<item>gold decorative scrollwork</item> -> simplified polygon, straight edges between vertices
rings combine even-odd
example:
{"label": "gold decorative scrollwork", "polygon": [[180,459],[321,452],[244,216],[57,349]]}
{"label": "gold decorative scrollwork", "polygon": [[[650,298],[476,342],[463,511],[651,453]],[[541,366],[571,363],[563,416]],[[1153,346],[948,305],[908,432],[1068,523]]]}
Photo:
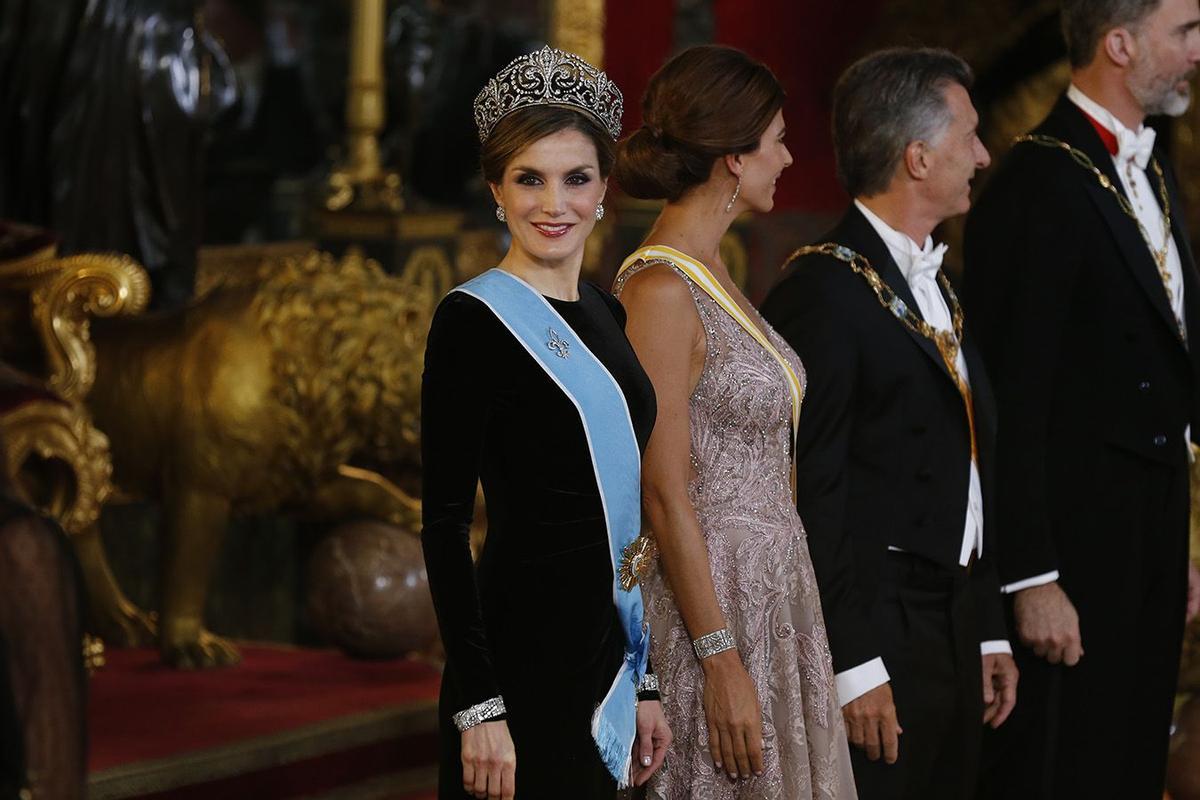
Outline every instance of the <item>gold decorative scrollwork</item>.
{"label": "gold decorative scrollwork", "polygon": [[44,342],[49,366],[47,384],[50,389],[66,400],[77,401],[85,397],[94,382],[96,369],[94,348],[90,339],[90,317],[109,317],[140,312],[146,307],[150,296],[150,283],[147,273],[134,259],[123,255],[83,254],[54,260],[57,274],[35,289],[32,298],[33,321]]}
{"label": "gold decorative scrollwork", "polygon": [[19,486],[23,469],[33,457],[64,463],[72,473],[73,481],[56,483],[45,498],[35,498],[41,511],[57,520],[69,534],[78,534],[97,521],[104,504],[112,493],[112,468],[107,437],[93,426],[90,419],[81,406],[48,399],[28,402],[0,417],[6,443],[9,474],[17,477]]}
{"label": "gold decorative scrollwork", "polygon": [[401,285],[415,292],[413,301],[431,308],[456,285],[454,270],[444,246],[431,244],[416,247],[409,256],[399,276]]}

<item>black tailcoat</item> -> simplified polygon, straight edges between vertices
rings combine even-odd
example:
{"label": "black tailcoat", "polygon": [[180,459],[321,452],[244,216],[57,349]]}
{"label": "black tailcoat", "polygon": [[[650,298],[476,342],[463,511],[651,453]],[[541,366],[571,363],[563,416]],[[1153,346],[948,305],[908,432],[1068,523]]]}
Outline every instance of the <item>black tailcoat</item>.
{"label": "black tailcoat", "polygon": [[[964,751],[952,758],[953,768],[973,777],[980,718],[980,641],[1007,639],[994,555],[996,528],[989,500],[996,415],[987,375],[970,333],[965,336],[963,350],[972,391],[984,505],[984,555],[969,573],[959,565],[968,505],[971,440],[965,401],[933,341],[906,327],[880,301],[865,279],[836,257],[814,254],[795,259],[764,303],[761,312],[799,354],[809,377],[797,438],[797,506],[806,529],[837,673],[882,656],[891,677],[902,728],[901,763],[924,775],[914,775],[863,763],[856,752],[856,777],[864,797],[883,797],[928,786],[927,796],[962,797],[958,785],[929,783],[936,761],[957,746]],[[844,245],[864,256],[907,307],[919,315],[917,303],[883,240],[854,206],[822,241]],[[940,586],[932,597],[909,578],[934,574]],[[966,718],[965,733],[941,720],[938,715]],[[903,557],[889,551],[889,546],[907,551]]]}
{"label": "black tailcoat", "polygon": [[[1021,754],[999,771],[1001,778],[1040,770],[1010,796],[1159,797],[1183,621],[1188,525],[1188,456],[1184,430],[1198,419],[1196,381],[1200,364],[1196,344],[1200,293],[1174,175],[1162,151],[1157,151],[1172,212],[1172,230],[1182,263],[1188,348],[1171,311],[1166,290],[1140,229],[1098,177],[1062,150],[1024,142],[1014,146],[988,184],[966,227],[965,303],[996,390],[999,419],[995,505],[999,522],[1001,580],[1007,584],[1053,571],[1078,610],[1085,655],[1078,668],[1053,669],[1027,652],[1020,654],[1023,693],[1010,731],[1016,736],[1028,724],[1022,743],[1038,750]],[[1067,142],[1083,153],[1115,188],[1124,192],[1111,156],[1086,116],[1065,95],[1035,132]],[[1113,770],[1088,768],[1099,754],[1121,751]],[[1152,167],[1146,173],[1157,194],[1161,185]]]}

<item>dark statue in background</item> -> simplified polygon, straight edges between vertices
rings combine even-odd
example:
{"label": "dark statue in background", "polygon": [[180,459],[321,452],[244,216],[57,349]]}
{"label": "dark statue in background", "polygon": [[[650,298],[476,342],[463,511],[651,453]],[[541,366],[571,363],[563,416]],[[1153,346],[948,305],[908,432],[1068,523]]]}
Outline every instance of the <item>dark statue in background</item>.
{"label": "dark statue in background", "polygon": [[[306,187],[319,182],[344,135],[348,10],[344,3],[279,0],[0,0],[0,217],[46,226],[58,235],[60,253],[112,251],[129,254],[145,266],[153,279],[152,307],[179,307],[193,295],[197,249],[203,244],[296,238],[305,235]],[[389,3],[385,57],[388,92],[387,128],[382,136],[384,163],[400,168],[415,206],[462,204],[483,193],[469,108],[483,78],[540,41],[540,4],[527,2],[400,0]]]}
{"label": "dark statue in background", "polygon": [[197,0],[1,0],[0,5],[0,216],[44,225],[57,232],[61,255],[87,251],[115,251],[130,254],[147,267],[153,282],[153,303],[160,308],[180,305],[191,296],[201,230],[200,195],[204,133],[213,117],[234,101],[234,79],[220,47],[200,27]]}

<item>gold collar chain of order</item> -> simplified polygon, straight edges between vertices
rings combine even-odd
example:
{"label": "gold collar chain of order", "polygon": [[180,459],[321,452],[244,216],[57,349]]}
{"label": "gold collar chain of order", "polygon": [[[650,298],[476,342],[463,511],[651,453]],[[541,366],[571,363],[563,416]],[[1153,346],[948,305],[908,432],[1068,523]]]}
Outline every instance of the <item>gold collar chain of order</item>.
{"label": "gold collar chain of order", "polygon": [[948,299],[952,317],[953,332],[938,330],[917,315],[878,274],[866,258],[848,247],[832,242],[800,247],[785,261],[785,265],[800,257],[812,254],[827,255],[842,261],[867,281],[882,306],[913,332],[934,342],[945,365],[963,398],[970,430],[972,458],[977,459],[977,444],[972,396],[970,387],[957,368],[957,357],[963,336],[964,316],[958,297],[945,274],[939,269],[936,277]]}
{"label": "gold collar chain of order", "polygon": [[862,276],[872,288],[881,304],[908,328],[918,334],[933,341],[937,347],[953,376],[959,380],[956,359],[963,333],[964,317],[958,298],[945,274],[939,268],[936,278],[949,299],[953,323],[953,332],[938,330],[914,313],[908,306],[878,274],[866,258],[849,248],[832,242],[801,247],[793,253],[785,263],[809,254],[821,254],[831,256],[848,264],[852,270]]}
{"label": "gold collar chain of order", "polygon": [[[1173,308],[1174,301],[1167,261],[1172,234],[1171,229],[1171,208],[1164,173],[1156,158],[1152,157],[1150,163],[1158,179],[1164,237],[1161,248],[1155,247],[1147,229],[1137,215],[1128,198],[1116,187],[1111,179],[1098,169],[1086,153],[1055,137],[1037,134],[1027,134],[1015,138],[1014,144],[1027,143],[1064,150],[1074,161],[1094,175],[1102,187],[1112,193],[1124,213],[1135,222],[1154,260],[1169,301]],[[1183,332],[1181,320],[1176,319],[1177,324]]]}

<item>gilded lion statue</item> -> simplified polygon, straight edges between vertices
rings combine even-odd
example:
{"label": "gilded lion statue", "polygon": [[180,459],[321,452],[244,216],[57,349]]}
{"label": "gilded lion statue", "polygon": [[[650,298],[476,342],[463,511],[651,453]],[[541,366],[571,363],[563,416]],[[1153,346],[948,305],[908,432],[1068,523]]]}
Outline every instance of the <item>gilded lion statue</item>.
{"label": "gilded lion statue", "polygon": [[156,639],[165,662],[185,669],[218,666],[238,661],[236,647],[205,630],[203,615],[209,579],[231,514],[282,508],[333,518],[359,516],[383,519],[412,530],[419,519],[419,503],[382,475],[352,463],[417,467],[420,375],[425,334],[446,278],[410,268],[403,277],[388,276],[376,263],[352,252],[340,259],[313,250],[302,254],[261,258],[257,264],[200,275],[197,300],[181,311],[98,320],[91,328],[97,374],[87,402],[97,426],[110,439],[116,497],[157,499],[163,510],[162,602],[156,619],[127,601],[109,570],[98,534],[76,538],[100,634],[114,644],[134,645]]}

